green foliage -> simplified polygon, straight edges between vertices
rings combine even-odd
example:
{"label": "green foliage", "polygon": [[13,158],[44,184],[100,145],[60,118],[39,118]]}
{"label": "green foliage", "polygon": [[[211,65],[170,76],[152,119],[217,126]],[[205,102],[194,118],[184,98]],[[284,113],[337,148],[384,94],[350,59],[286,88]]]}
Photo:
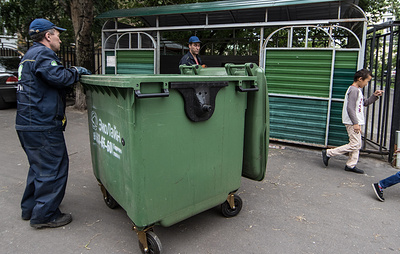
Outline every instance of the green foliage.
{"label": "green foliage", "polygon": [[24,36],[28,36],[28,28],[30,23],[33,19],[41,17],[50,19],[56,23],[62,19],[62,15],[60,15],[62,8],[56,1],[34,0],[36,1],[28,0],[11,0],[0,2],[0,6],[1,28],[6,28],[9,34],[19,33]]}
{"label": "green foliage", "polygon": [[[29,24],[36,18],[45,18],[56,24],[56,25],[67,29],[67,31],[63,33],[61,38],[64,44],[74,43],[75,41],[73,28],[70,15],[70,0],[60,0],[56,1],[40,0],[9,0],[9,1],[0,1],[0,30],[6,29],[8,34],[13,34],[17,33],[21,34],[23,38],[29,38],[28,33]],[[97,15],[108,10],[119,8],[115,0],[95,0],[94,15]],[[101,38],[101,28],[104,21],[102,20],[96,20],[92,29],[95,40]]]}
{"label": "green foliage", "polygon": [[[5,28],[9,34],[19,33],[24,38],[28,38],[28,28],[31,21],[37,17],[47,18],[59,26],[68,29],[62,36],[63,44],[67,44],[75,42],[73,29],[69,11],[70,0],[56,0],[52,1],[44,0],[10,0],[0,2],[0,29]],[[190,31],[175,31],[162,33],[163,38],[174,41],[183,45],[187,45],[187,39],[192,35],[197,35],[205,42],[202,47],[202,54],[215,54],[219,55],[235,53],[240,55],[255,54],[257,51],[259,40],[259,29],[230,29],[232,30]],[[109,0],[96,0],[94,3],[94,16],[109,10],[157,6],[179,4],[183,4],[214,1],[215,0]],[[380,1],[370,0],[360,0],[359,5],[365,11],[371,14],[371,21],[376,21],[387,11],[393,12],[397,18],[400,14],[400,0],[384,0]],[[104,23],[104,19],[95,19],[92,31],[93,38],[95,43],[100,43],[101,37],[101,30]],[[129,18],[119,19],[120,22],[136,26],[141,26],[141,20]],[[314,39],[311,43],[313,44],[326,46],[326,40],[321,40],[319,34],[315,34]],[[299,39],[294,41],[300,48],[304,43],[301,39],[303,32],[298,30]],[[280,40],[277,44],[286,44],[285,40]],[[266,30],[264,34],[269,34]]]}
{"label": "green foliage", "polygon": [[[8,1],[0,1],[0,30],[6,29],[8,34],[13,34],[17,33],[21,34],[23,38],[29,38],[28,33],[29,24],[36,18],[47,18],[58,26],[68,29],[62,35],[62,40],[64,44],[74,43],[75,41],[70,12],[70,0],[56,0],[52,1],[44,0],[10,0]],[[190,3],[210,1],[211,0],[134,0],[94,0],[94,16],[109,10],[155,6]],[[99,43],[101,39],[101,30],[105,20],[99,19],[95,19],[92,31],[95,42]],[[126,23],[138,25],[138,20],[125,19]]]}
{"label": "green foliage", "polygon": [[[371,39],[367,39],[366,55],[365,62],[365,66],[371,66],[376,67],[376,73],[373,74],[378,78],[386,78],[385,73],[389,68],[387,65],[388,61],[387,60],[391,57],[395,58],[397,54],[397,47],[393,47],[392,56],[389,56],[389,51],[388,47],[389,41],[388,29],[383,29],[375,32],[376,38],[374,52],[374,59],[370,59],[371,52]],[[382,17],[384,13],[392,13],[395,17],[396,21],[400,19],[400,0],[383,0],[379,1],[371,0],[360,0],[360,7],[366,12],[371,14],[370,23],[375,23],[379,21]],[[393,46],[398,44],[398,37],[394,36]],[[392,61],[391,69],[394,70],[396,67],[396,61]],[[372,34],[368,34],[368,38],[372,38]]]}
{"label": "green foliage", "polygon": [[400,17],[400,1],[398,0],[382,0],[378,1],[374,0],[360,0],[359,5],[365,12],[371,14],[370,23],[374,23],[381,19],[383,14],[389,12],[389,13],[393,13],[397,21]]}
{"label": "green foliage", "polygon": [[[326,48],[330,47],[335,46],[337,48],[358,48],[358,44],[354,45],[354,35],[350,33],[346,30],[341,28],[336,27],[330,31],[330,28],[321,26],[314,27],[310,26],[307,33],[306,27],[299,27],[293,28],[293,34],[294,35],[290,36],[290,28],[281,29],[272,35],[268,42],[267,47],[287,47],[291,42],[291,47],[296,48],[303,48],[307,45],[308,48]],[[269,35],[280,27],[271,27],[273,28],[266,29],[265,33]],[[334,37],[334,45],[332,43],[332,39]],[[332,37],[328,36],[331,32]],[[291,38],[291,41],[288,39]]]}

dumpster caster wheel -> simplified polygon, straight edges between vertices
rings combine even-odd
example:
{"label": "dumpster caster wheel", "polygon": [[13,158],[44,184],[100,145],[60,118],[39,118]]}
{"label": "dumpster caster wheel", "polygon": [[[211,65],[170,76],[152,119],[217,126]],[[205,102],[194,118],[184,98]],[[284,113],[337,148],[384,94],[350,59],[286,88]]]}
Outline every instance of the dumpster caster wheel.
{"label": "dumpster caster wheel", "polygon": [[230,218],[228,217],[233,217],[237,215],[241,211],[242,207],[242,200],[239,196],[235,194],[234,197],[234,208],[231,207],[228,201],[225,201],[221,206],[221,211],[224,216]]}
{"label": "dumpster caster wheel", "polygon": [[119,205],[116,201],[110,194],[103,185],[99,181],[99,185],[102,192],[104,201],[109,208],[113,209],[119,206]]}
{"label": "dumpster caster wheel", "polygon": [[153,231],[147,231],[146,234],[146,236],[148,248],[147,253],[143,246],[141,242],[139,240],[139,245],[142,253],[145,254],[160,254],[162,250],[162,246],[161,242],[157,236]]}
{"label": "dumpster caster wheel", "polygon": [[104,197],[104,201],[109,208],[114,209],[118,207],[119,205],[116,201],[108,192],[109,191],[106,191],[106,195]]}

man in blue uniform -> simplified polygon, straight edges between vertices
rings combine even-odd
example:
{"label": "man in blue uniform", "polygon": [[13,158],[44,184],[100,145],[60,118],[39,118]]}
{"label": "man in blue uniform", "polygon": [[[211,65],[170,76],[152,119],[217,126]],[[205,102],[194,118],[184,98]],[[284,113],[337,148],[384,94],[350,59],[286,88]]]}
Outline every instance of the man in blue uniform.
{"label": "man in blue uniform", "polygon": [[56,26],[51,22],[45,19],[36,19],[30,24],[29,34],[34,42],[22,59],[18,69],[19,75],[17,94],[17,102],[16,129],[21,145],[27,156],[30,166],[25,191],[21,202],[22,214],[22,219],[30,221],[30,225],[35,228],[54,227],[64,226],[72,221],[72,215],[60,212],[59,206],[64,196],[68,174],[69,160],[66,148],[63,132],[66,126],[65,110],[66,106],[66,89],[79,80],[80,74],[92,74],[83,67],[64,68],[55,52],[59,51],[61,42],[59,36],[61,32],[67,30]]}
{"label": "man in blue uniform", "polygon": [[197,36],[191,36],[189,39],[189,50],[181,59],[179,63],[179,65],[189,65],[187,66],[196,65],[202,65],[202,62],[198,54],[199,54],[200,48],[200,44],[201,42]]}

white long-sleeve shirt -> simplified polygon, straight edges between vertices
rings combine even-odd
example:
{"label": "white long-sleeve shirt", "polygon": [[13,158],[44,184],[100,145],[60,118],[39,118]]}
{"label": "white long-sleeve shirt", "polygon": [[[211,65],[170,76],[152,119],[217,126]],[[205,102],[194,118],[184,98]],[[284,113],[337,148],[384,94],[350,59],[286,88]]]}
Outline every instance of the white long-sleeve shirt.
{"label": "white long-sleeve shirt", "polygon": [[354,125],[356,124],[363,125],[365,124],[364,113],[364,107],[365,107],[375,102],[378,98],[377,96],[373,95],[367,99],[364,98],[361,89],[351,85],[348,89],[347,89],[343,106],[342,115],[342,120],[343,124],[347,124]]}

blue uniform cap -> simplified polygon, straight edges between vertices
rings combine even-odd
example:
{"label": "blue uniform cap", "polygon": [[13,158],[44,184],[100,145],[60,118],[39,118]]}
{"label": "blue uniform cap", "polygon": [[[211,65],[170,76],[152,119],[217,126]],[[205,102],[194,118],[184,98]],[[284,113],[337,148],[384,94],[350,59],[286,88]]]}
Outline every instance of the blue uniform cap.
{"label": "blue uniform cap", "polygon": [[197,43],[197,42],[201,43],[201,42],[197,36],[191,36],[189,39],[189,44],[192,43]]}
{"label": "blue uniform cap", "polygon": [[38,18],[31,22],[29,29],[29,35],[37,34],[44,31],[51,29],[55,29],[61,32],[66,31],[66,29],[58,27],[54,24],[51,22],[47,20],[42,18]]}

